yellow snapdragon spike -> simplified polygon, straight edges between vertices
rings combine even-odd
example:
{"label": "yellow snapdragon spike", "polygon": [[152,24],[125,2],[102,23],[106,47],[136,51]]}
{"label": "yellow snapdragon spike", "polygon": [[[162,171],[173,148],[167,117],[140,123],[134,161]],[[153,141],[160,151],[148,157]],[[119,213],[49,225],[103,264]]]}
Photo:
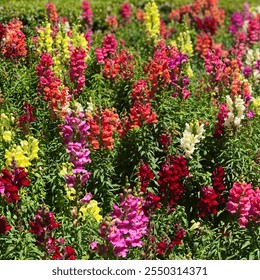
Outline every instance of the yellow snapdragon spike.
{"label": "yellow snapdragon spike", "polygon": [[16,162],[17,166],[23,167],[25,168],[30,166],[31,165],[31,161],[38,158],[38,150],[39,152],[38,140],[33,137],[29,135],[28,135],[26,140],[24,140],[20,141],[20,145],[13,145],[10,149],[5,151],[5,153],[6,165],[9,166],[12,162],[14,159]]}
{"label": "yellow snapdragon spike", "polygon": [[160,35],[160,16],[158,8],[155,2],[153,1],[152,1],[145,6],[145,15],[144,20],[145,30],[147,34],[148,38],[154,40],[155,43],[157,43],[159,39]]}
{"label": "yellow snapdragon spike", "polygon": [[41,53],[45,51],[46,51],[50,53],[52,52],[53,46],[52,31],[50,23],[47,22],[44,28],[44,30],[41,29],[37,30],[38,35],[37,37],[39,46],[37,50],[40,54]]}
{"label": "yellow snapdragon spike", "polygon": [[28,154],[29,157],[31,161],[38,158],[39,145],[39,141],[35,138],[29,135],[27,137],[29,147]]}
{"label": "yellow snapdragon spike", "polygon": [[253,108],[254,108],[256,114],[259,115],[260,115],[260,97],[258,97],[254,99],[252,103],[253,104]]}
{"label": "yellow snapdragon spike", "polygon": [[73,164],[69,162],[70,163],[62,163],[62,167],[59,173],[59,176],[64,177],[66,176],[64,175],[68,175],[72,174],[72,172]]}
{"label": "yellow snapdragon spike", "polygon": [[5,153],[6,162],[6,166],[8,166],[13,162],[11,161],[15,160],[17,166],[19,166],[25,168],[30,166],[31,164],[28,157],[24,155],[24,153],[23,149],[19,146],[14,145],[10,150],[6,150]]}
{"label": "yellow snapdragon spike", "polygon": [[81,47],[82,48],[86,51],[88,50],[88,43],[83,34],[79,34],[77,30],[78,29],[76,25],[72,30],[72,34],[71,41],[73,48]]}
{"label": "yellow snapdragon spike", "polygon": [[6,142],[11,142],[12,140],[12,132],[10,131],[4,131],[3,136],[3,140]]}
{"label": "yellow snapdragon spike", "polygon": [[177,40],[177,46],[180,52],[187,54],[188,58],[191,58],[194,54],[192,42],[191,40],[189,31],[187,30],[188,31],[181,32],[178,37]]}
{"label": "yellow snapdragon spike", "polygon": [[67,196],[69,200],[74,200],[75,198],[76,193],[76,189],[74,188],[68,188],[67,191]]}
{"label": "yellow snapdragon spike", "polygon": [[6,129],[4,130],[8,130],[13,126],[15,119],[11,113],[8,117],[5,113],[2,113],[0,116],[0,127]]}
{"label": "yellow snapdragon spike", "polygon": [[99,214],[100,210],[100,208],[98,206],[98,202],[95,200],[91,200],[90,202],[82,206],[79,211],[79,217],[83,219],[81,220],[85,220],[87,216],[92,217],[98,222],[101,220],[102,220],[102,216]]}

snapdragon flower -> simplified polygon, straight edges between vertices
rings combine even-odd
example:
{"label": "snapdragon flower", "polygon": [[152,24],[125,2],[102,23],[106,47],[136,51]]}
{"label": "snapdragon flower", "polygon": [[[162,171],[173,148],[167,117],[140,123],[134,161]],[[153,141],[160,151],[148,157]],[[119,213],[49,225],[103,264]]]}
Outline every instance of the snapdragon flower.
{"label": "snapdragon flower", "polygon": [[203,136],[204,130],[205,132],[204,125],[204,124],[199,125],[198,121],[197,123],[196,121],[195,123],[191,125],[187,123],[186,124],[186,128],[181,139],[181,146],[183,149],[185,153],[185,157],[187,157],[191,158],[195,150],[195,145],[199,143],[201,139],[206,138]]}

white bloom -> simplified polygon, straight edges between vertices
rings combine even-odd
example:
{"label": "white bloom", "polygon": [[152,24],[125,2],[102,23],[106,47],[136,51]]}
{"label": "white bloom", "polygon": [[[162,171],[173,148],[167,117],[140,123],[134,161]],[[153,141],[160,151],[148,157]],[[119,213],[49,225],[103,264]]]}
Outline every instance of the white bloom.
{"label": "white bloom", "polygon": [[[226,127],[231,128],[233,124],[238,127],[242,126],[241,125],[241,120],[244,119],[245,115],[244,117],[245,105],[244,107],[245,102],[244,101],[240,96],[236,97],[234,103],[232,100],[230,96],[226,96],[227,108],[230,112],[228,112],[228,117],[225,119],[224,124]],[[236,117],[235,115],[233,111],[234,111],[234,107],[236,110]]]}
{"label": "white bloom", "polygon": [[197,123],[191,125],[187,123],[186,122],[186,127],[180,142],[181,142],[181,146],[185,153],[185,157],[191,157],[195,150],[195,144],[199,143],[202,138],[203,140],[204,136],[202,135],[205,130],[204,129],[204,124],[203,124],[199,126],[198,122],[195,122]]}
{"label": "white bloom", "polygon": [[260,60],[260,49],[258,48],[254,50],[252,49],[248,49],[247,51],[245,63],[248,66],[253,67],[255,63],[259,58]]}

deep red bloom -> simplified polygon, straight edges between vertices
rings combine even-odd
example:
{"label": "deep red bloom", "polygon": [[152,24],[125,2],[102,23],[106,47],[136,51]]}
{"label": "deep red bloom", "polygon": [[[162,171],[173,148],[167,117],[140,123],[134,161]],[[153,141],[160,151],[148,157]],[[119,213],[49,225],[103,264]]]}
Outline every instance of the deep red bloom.
{"label": "deep red bloom", "polygon": [[6,232],[10,230],[12,227],[13,226],[8,225],[8,224],[5,217],[3,216],[1,216],[0,219],[0,234],[6,234]]}
{"label": "deep red bloom", "polygon": [[59,247],[59,242],[56,242],[54,245],[54,253],[52,257],[52,260],[75,260],[76,258],[76,253],[72,246],[67,246],[64,248]]}
{"label": "deep red bloom", "polygon": [[22,167],[14,167],[11,171],[11,172],[7,169],[3,169],[2,171],[2,175],[0,178],[0,183],[2,191],[0,192],[4,193],[6,201],[11,203],[20,200],[18,193],[19,189],[24,186],[29,186],[30,181],[27,177],[27,174]]}
{"label": "deep red bloom", "polygon": [[199,211],[199,216],[201,217],[205,217],[206,215],[215,214],[217,213],[217,207],[219,204],[218,200],[217,202],[218,195],[213,188],[209,186],[204,186],[206,187],[202,187],[201,192],[201,196],[199,201],[197,205],[198,205]]}
{"label": "deep red bloom", "polygon": [[137,176],[139,176],[141,184],[141,190],[142,192],[146,192],[146,189],[150,182],[154,177],[154,173],[153,172],[150,168],[149,164],[144,162],[140,165],[139,169],[139,173],[138,171]]}
{"label": "deep red bloom", "polygon": [[223,166],[219,166],[214,168],[212,174],[212,184],[216,193],[221,194],[225,189],[226,188],[223,182],[225,174]]}
{"label": "deep red bloom", "polygon": [[168,248],[168,244],[165,242],[160,241],[157,245],[157,254],[159,255],[163,255],[167,249]]}
{"label": "deep red bloom", "polygon": [[26,102],[23,106],[25,113],[21,115],[18,119],[18,127],[20,127],[23,131],[24,133],[28,133],[28,128],[31,122],[35,121],[36,119],[33,114],[33,112],[34,108],[26,101]]}
{"label": "deep red bloom", "polygon": [[159,173],[158,172],[159,177],[158,181],[159,187],[159,194],[165,205],[173,206],[176,202],[180,200],[182,196],[185,191],[183,182],[182,182],[184,178],[188,176],[189,172],[186,165],[186,161],[184,157],[180,156],[177,157],[169,156],[166,161],[162,163]]}
{"label": "deep red bloom", "polygon": [[175,225],[175,230],[177,230],[177,233],[176,231],[175,236],[173,240],[171,241],[170,246],[170,247],[174,247],[176,245],[181,245],[182,243],[182,241],[186,233],[186,232],[183,227],[179,225]]}
{"label": "deep red bloom", "polygon": [[34,221],[29,222],[30,227],[29,232],[36,235],[36,244],[42,246],[43,246],[44,242],[46,243],[49,238],[50,238],[50,234],[52,231],[60,226],[60,223],[55,221],[55,217],[53,213],[51,212],[47,212],[45,208],[46,207],[43,208],[38,210],[37,213],[34,218]]}
{"label": "deep red bloom", "polygon": [[148,192],[145,197],[145,202],[143,207],[142,208],[144,212],[145,215],[148,216],[157,209],[159,209],[161,206],[161,198],[158,196],[150,192]]}

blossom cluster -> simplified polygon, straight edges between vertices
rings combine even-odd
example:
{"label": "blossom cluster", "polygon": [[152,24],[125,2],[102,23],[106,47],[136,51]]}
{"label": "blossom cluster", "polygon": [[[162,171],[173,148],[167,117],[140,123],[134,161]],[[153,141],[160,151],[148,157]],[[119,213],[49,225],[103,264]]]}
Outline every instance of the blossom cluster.
{"label": "blossom cluster", "polygon": [[14,116],[11,113],[8,117],[5,113],[1,113],[0,118],[0,137],[6,142],[11,142],[14,133],[13,132],[13,128],[15,120]]}
{"label": "blossom cluster", "polygon": [[238,222],[241,228],[245,228],[248,224],[251,219],[253,221],[259,224],[260,220],[260,189],[258,188],[253,189],[252,184],[248,184],[245,182],[239,183],[241,182],[235,182],[229,192],[228,203],[227,201],[226,207],[227,211],[233,214],[237,214],[239,218],[238,217]]}
{"label": "blossom cluster", "polygon": [[125,23],[130,23],[131,21],[131,5],[127,2],[125,2],[121,4],[121,16]]}
{"label": "blossom cluster", "polygon": [[7,169],[3,169],[0,178],[0,194],[4,195],[5,201],[9,203],[13,203],[19,200],[20,200],[19,193],[20,188],[25,186],[29,186],[30,181],[27,177],[27,174],[22,167],[19,167],[13,166],[10,171]]}
{"label": "blossom cluster", "polygon": [[33,112],[34,108],[27,102],[26,101],[24,105],[23,103],[23,110],[25,111],[18,119],[18,127],[21,128],[24,133],[24,134],[28,134],[29,130],[29,127],[30,123],[34,122],[36,119],[33,114]]}
{"label": "blossom cluster", "polygon": [[60,110],[67,105],[71,98],[68,87],[64,86],[59,78],[55,74],[52,70],[53,63],[51,55],[48,53],[43,53],[40,58],[40,61],[36,68],[36,73],[39,78],[38,89],[38,93],[43,95],[44,100],[48,102],[50,107],[53,112]]}
{"label": "blossom cluster", "polygon": [[153,111],[150,100],[150,99],[154,98],[152,93],[150,89],[149,91],[147,80],[140,80],[136,82],[135,82],[132,87],[132,91],[130,95],[130,97],[132,101],[132,105],[130,109],[129,115],[129,119],[125,121],[125,130],[126,132],[131,129],[135,128],[139,128],[143,126],[145,124],[149,125],[150,124],[157,123],[158,121],[156,112]]}
{"label": "blossom cluster", "polygon": [[70,161],[73,166],[71,175],[66,175],[66,182],[69,188],[77,188],[77,182],[79,183],[79,187],[83,188],[90,176],[90,172],[85,169],[85,165],[91,162],[90,155],[90,151],[87,147],[87,139],[89,132],[90,127],[87,121],[86,121],[84,112],[75,110],[76,111],[69,111],[64,119],[64,124],[61,125],[61,133],[63,140],[63,144],[67,147],[66,151],[70,156]]}
{"label": "blossom cluster", "polygon": [[174,157],[169,155],[168,158],[161,164],[160,170],[158,174],[159,178],[157,181],[159,185],[159,196],[161,197],[161,201],[167,206],[172,207],[180,200],[185,191],[183,180],[189,175],[189,172],[185,158],[181,156]]}
{"label": "blossom cluster", "polygon": [[117,132],[121,135],[122,131],[121,126],[121,122],[119,118],[118,114],[115,113],[113,109],[109,110],[110,109],[106,109],[103,111],[99,111],[97,110],[93,115],[93,116],[89,113],[88,120],[90,127],[90,132],[88,138],[92,145],[92,148],[96,150],[101,148],[102,147],[112,150],[114,146],[113,144],[115,140],[114,138],[115,136],[116,131]]}
{"label": "blossom cluster", "polygon": [[224,184],[224,178],[225,174],[223,166],[219,166],[214,168],[212,174],[212,187],[210,186],[206,186],[202,187],[200,194],[200,198],[197,204],[199,211],[199,216],[201,217],[205,217],[208,215],[213,214],[217,214],[218,208],[219,205],[224,204],[225,200],[223,196],[223,192],[226,188]]}
{"label": "blossom cluster", "polygon": [[167,254],[174,246],[183,244],[182,243],[182,240],[186,234],[186,232],[182,226],[177,224],[175,224],[174,227],[175,233],[174,237],[170,242],[167,240],[162,240],[158,242],[157,247],[157,254],[161,256]]}
{"label": "blossom cluster", "polygon": [[82,91],[83,88],[85,84],[85,73],[84,71],[87,67],[85,61],[87,54],[85,50],[83,48],[77,47],[71,52],[70,59],[70,77],[71,81],[75,83],[75,89],[73,90],[73,94],[75,95]]}
{"label": "blossom cluster", "polygon": [[105,247],[101,245],[96,242],[91,243],[91,248],[96,251],[102,254],[106,254],[109,249],[113,252],[115,256],[126,258],[129,248],[134,247],[142,247],[142,237],[146,234],[147,230],[147,224],[149,220],[145,215],[142,209],[142,206],[144,202],[142,199],[129,193],[125,198],[123,194],[120,195],[121,199],[120,206],[113,204],[113,211],[110,216],[112,220],[109,222],[104,221],[101,225],[100,230],[100,237],[107,242]]}
{"label": "blossom cluster", "polygon": [[156,45],[153,59],[149,62],[148,62],[144,68],[144,70],[148,77],[148,79],[151,83],[152,87],[151,91],[154,94],[158,88],[162,87],[167,88],[173,86],[174,90],[172,97],[180,96],[180,98],[187,99],[191,92],[187,89],[189,85],[189,80],[188,75],[192,75],[190,69],[186,74],[185,72],[189,67],[184,66],[187,62],[187,55],[183,53],[179,52],[175,46],[166,46],[165,41],[161,41]]}
{"label": "blossom cluster", "polygon": [[147,3],[144,9],[145,10],[144,21],[145,30],[147,34],[148,39],[152,40],[156,43],[158,42],[160,34],[160,16],[158,8],[154,0],[150,1],[152,2]]}
{"label": "blossom cluster", "polygon": [[102,43],[102,47],[95,50],[96,57],[97,63],[104,66],[102,72],[104,77],[108,79],[116,79],[120,77],[125,80],[130,79],[133,75],[133,70],[134,64],[133,55],[126,48],[120,49],[118,48],[118,44],[113,34],[107,34],[104,38]]}
{"label": "blossom cluster", "polygon": [[3,216],[1,216],[0,219],[0,234],[5,234],[13,227],[9,225],[5,217]]}
{"label": "blossom cluster", "polygon": [[195,145],[197,144],[204,138],[203,133],[205,132],[204,125],[204,124],[199,125],[198,121],[194,123],[190,125],[191,124],[186,123],[186,127],[184,133],[183,131],[183,136],[180,141],[181,141],[181,146],[185,153],[185,157],[190,158],[194,152],[195,150]]}
{"label": "blossom cluster", "polygon": [[36,159],[38,159],[39,143],[37,139],[30,135],[26,135],[26,140],[22,140],[20,141],[20,145],[13,144],[10,148],[5,150],[5,154],[4,156],[6,160],[6,166],[9,166],[14,161],[17,166],[25,168],[31,166],[31,162]]}
{"label": "blossom cluster", "polygon": [[93,13],[91,8],[90,3],[89,1],[83,1],[82,4],[81,8],[82,10],[82,18],[84,22],[87,26],[92,26],[93,22],[92,16],[93,18]]}
{"label": "blossom cluster", "polygon": [[74,260],[76,257],[75,250],[70,246],[64,246],[64,241],[63,237],[58,240],[52,236],[52,232],[60,226],[60,223],[55,221],[55,217],[53,213],[49,211],[46,211],[46,207],[42,207],[44,208],[38,209],[37,213],[34,217],[33,221],[29,222],[30,227],[29,232],[35,235],[36,241],[36,245],[44,249],[45,251],[45,258],[49,255],[52,259],[61,260],[67,259],[68,260]]}
{"label": "blossom cluster", "polygon": [[23,26],[22,22],[18,19],[14,19],[5,25],[4,25],[0,23],[0,54],[1,56],[5,56],[7,58],[16,59],[21,57],[25,57],[27,53],[26,46],[26,39],[25,35],[22,31]]}

